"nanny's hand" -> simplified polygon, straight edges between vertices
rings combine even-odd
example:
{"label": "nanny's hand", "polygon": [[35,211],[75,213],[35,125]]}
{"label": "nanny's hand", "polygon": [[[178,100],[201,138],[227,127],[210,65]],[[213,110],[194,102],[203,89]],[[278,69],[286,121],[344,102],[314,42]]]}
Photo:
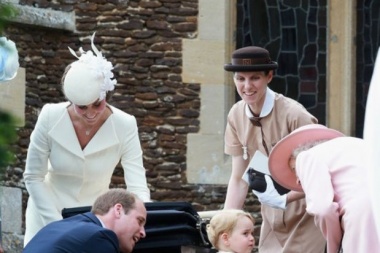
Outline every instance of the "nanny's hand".
{"label": "nanny's hand", "polygon": [[264,192],[260,192],[253,190],[252,191],[258,198],[258,199],[261,203],[269,206],[273,208],[282,209],[284,210],[286,207],[287,194],[280,195],[275,188],[272,180],[269,175],[265,175],[266,186],[266,190]]}

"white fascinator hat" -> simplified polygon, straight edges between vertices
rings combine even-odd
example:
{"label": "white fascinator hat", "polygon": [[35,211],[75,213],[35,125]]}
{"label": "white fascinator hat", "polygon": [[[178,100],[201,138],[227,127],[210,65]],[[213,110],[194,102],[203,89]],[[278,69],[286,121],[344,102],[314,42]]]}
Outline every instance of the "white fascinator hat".
{"label": "white fascinator hat", "polygon": [[68,100],[77,105],[83,106],[91,104],[98,100],[101,101],[106,97],[106,93],[114,89],[116,81],[112,72],[113,66],[111,62],[107,61],[99,50],[95,47],[94,42],[95,33],[92,34],[91,41],[91,46],[92,50],[86,51],[81,48],[79,49],[80,55],[79,57],[69,46],[70,53],[79,59],[70,64],[63,81],[63,91]]}

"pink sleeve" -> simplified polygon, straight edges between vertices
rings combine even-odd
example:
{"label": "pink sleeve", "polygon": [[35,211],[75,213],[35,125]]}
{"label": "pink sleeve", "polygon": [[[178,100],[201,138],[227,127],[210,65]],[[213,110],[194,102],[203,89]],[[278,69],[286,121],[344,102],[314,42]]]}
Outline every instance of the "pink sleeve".
{"label": "pink sleeve", "polygon": [[334,190],[332,184],[328,166],[324,162],[322,158],[314,153],[312,149],[308,151],[305,151],[299,154],[297,158],[296,165],[297,174],[304,190],[307,205],[306,209],[308,213],[314,216],[315,224],[319,227],[327,242],[328,252],[337,252],[341,243],[342,233],[340,222],[339,206],[338,203],[334,202]]}

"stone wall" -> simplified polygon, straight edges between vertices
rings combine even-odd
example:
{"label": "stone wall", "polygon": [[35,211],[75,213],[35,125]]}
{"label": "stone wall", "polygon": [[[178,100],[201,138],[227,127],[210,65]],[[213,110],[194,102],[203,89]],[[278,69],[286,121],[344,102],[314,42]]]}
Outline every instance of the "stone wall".
{"label": "stone wall", "polygon": [[[18,130],[19,142],[14,146],[17,157],[16,164],[8,168],[5,182],[6,186],[21,188],[24,212],[28,195],[22,178],[30,135],[35,125],[39,111],[44,104],[60,102],[65,100],[61,90],[60,80],[66,65],[76,59],[69,53],[68,46],[77,52],[81,46],[86,50],[90,48],[90,36],[96,31],[95,44],[115,66],[114,73],[118,83],[110,103],[115,106],[135,116],[138,122],[140,138],[143,149],[145,166],[152,199],[159,201],[187,201],[192,203],[198,211],[221,209],[224,201],[227,185],[188,184],[186,176],[187,165],[186,160],[187,137],[188,133],[198,133],[200,126],[199,118],[201,85],[197,83],[186,83],[182,81],[182,39],[196,38],[198,29],[198,0],[159,0],[155,1],[123,0],[59,0],[55,1],[37,0],[20,0],[19,4],[41,9],[48,9],[65,12],[75,11],[76,31],[70,31],[25,24],[11,23],[7,29],[7,35],[16,42],[20,57],[20,64],[26,71],[25,126]],[[111,187],[125,187],[122,168],[117,167],[112,180]],[[260,209],[259,202],[251,196],[247,201],[247,210],[258,213]],[[261,223],[257,214],[257,223]]]}
{"label": "stone wall", "polygon": [[23,245],[22,222],[22,216],[21,195],[21,191],[19,188],[11,187],[0,187],[0,230],[1,234],[0,237],[3,248],[6,253],[21,253]]}

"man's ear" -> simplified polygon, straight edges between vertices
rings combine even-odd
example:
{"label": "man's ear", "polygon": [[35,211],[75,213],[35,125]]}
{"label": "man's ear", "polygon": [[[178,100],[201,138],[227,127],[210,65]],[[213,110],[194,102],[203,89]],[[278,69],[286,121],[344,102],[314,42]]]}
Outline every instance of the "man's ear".
{"label": "man's ear", "polygon": [[123,208],[121,204],[118,203],[114,205],[113,210],[115,216],[119,218],[121,216],[122,212],[124,212]]}

